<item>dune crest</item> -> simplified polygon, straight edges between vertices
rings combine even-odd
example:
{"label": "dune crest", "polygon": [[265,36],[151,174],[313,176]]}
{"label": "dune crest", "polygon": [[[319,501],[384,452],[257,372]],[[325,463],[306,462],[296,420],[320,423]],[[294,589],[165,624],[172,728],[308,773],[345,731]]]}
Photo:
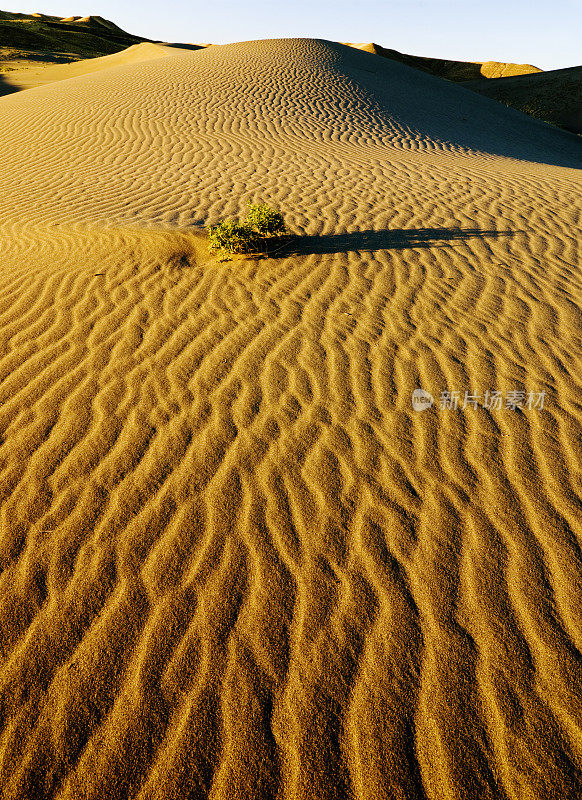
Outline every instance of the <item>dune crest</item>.
{"label": "dune crest", "polygon": [[[579,140],[460,87],[356,49],[318,39],[248,42],[119,65],[1,98],[0,197],[0,793],[11,800],[168,800],[249,798],[287,800],[444,800],[576,797],[582,784],[581,329],[580,223],[582,154]],[[242,213],[248,200],[277,206],[297,239],[274,257],[223,262],[208,255],[203,224]],[[434,405],[416,412],[411,397],[418,388],[434,397]],[[502,394],[500,406],[485,405],[494,390]],[[530,392],[545,402],[528,408]]]}
{"label": "dune crest", "polygon": [[490,79],[494,79],[513,76],[540,73],[543,71],[533,65],[525,64],[506,63],[489,61],[481,63],[481,73],[483,77]]}

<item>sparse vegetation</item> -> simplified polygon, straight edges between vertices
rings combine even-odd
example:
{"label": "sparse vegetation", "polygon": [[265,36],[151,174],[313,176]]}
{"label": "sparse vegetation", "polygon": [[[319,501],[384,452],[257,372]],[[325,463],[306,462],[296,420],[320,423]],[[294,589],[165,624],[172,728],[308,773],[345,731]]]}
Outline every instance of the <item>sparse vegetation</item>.
{"label": "sparse vegetation", "polygon": [[218,252],[237,253],[250,252],[254,250],[257,237],[252,230],[243,223],[237,220],[231,221],[224,221],[215,226],[209,226],[207,229],[210,241],[208,250],[212,253]]}
{"label": "sparse vegetation", "polygon": [[249,210],[244,220],[223,221],[215,226],[208,226],[207,230],[209,238],[209,251],[213,253],[230,254],[251,253],[267,249],[268,240],[283,235],[286,231],[282,214],[265,204],[249,204]]}
{"label": "sparse vegetation", "polygon": [[270,208],[265,204],[249,204],[249,211],[245,220],[245,224],[252,230],[256,231],[260,236],[267,237],[279,235],[285,232],[285,227],[282,215],[278,212]]}

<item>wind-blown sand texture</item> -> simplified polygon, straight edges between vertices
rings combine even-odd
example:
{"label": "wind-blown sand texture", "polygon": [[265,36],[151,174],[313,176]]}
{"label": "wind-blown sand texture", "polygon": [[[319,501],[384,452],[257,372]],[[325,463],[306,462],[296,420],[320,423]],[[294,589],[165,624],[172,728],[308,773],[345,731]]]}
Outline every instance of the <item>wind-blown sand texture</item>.
{"label": "wind-blown sand texture", "polygon": [[[2,800],[138,798],[432,800],[579,798],[582,785],[581,322],[580,234],[582,149],[577,139],[472,92],[393,62],[331,42],[299,39],[242,43],[130,64],[1,98],[0,295],[0,652],[0,782]],[[265,201],[280,209],[298,241],[270,258],[220,262],[209,257],[200,226],[244,211],[247,201]],[[546,391],[544,409],[412,410],[410,393],[417,388],[439,392]]]}

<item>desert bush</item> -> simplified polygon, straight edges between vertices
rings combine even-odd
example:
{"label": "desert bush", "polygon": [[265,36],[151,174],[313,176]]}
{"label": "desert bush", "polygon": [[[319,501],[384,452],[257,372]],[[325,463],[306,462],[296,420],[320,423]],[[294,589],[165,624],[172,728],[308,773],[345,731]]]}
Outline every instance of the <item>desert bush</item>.
{"label": "desert bush", "polygon": [[244,223],[256,231],[263,236],[271,236],[281,234],[285,232],[285,227],[282,215],[278,212],[270,208],[265,204],[249,204],[249,210]]}
{"label": "desert bush", "polygon": [[235,253],[252,252],[257,245],[258,236],[252,229],[239,221],[236,220],[232,221],[224,221],[215,226],[209,226],[207,230],[209,237],[209,251],[212,253],[221,251],[229,253]]}
{"label": "desert bush", "polygon": [[209,238],[209,252],[214,253],[251,253],[258,250],[266,249],[266,241],[271,238],[282,235],[286,231],[282,215],[265,204],[249,204],[248,214],[243,221],[238,220],[224,221],[214,226],[208,226],[207,231]]}

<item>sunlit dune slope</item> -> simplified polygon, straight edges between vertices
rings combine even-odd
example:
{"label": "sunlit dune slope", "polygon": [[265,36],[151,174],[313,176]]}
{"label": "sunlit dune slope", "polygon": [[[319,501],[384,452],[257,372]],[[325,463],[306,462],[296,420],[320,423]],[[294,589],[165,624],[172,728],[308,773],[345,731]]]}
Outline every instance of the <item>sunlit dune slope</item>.
{"label": "sunlit dune slope", "polygon": [[[582,252],[582,152],[579,139],[465,89],[387,59],[327,41],[296,39],[241,43],[113,67],[0,98],[0,671],[0,797],[11,800],[579,800],[582,783]],[[202,225],[244,211],[248,200],[279,207],[296,238],[265,257],[221,261],[209,255]],[[433,406],[415,412],[410,399],[417,388],[433,394]]]}

